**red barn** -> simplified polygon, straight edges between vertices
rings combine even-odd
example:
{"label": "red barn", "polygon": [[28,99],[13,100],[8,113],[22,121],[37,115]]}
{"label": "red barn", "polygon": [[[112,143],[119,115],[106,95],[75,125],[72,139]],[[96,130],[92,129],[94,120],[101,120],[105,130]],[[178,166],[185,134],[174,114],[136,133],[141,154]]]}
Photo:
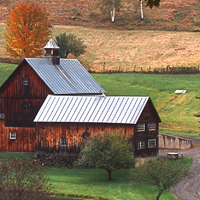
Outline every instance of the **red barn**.
{"label": "red barn", "polygon": [[80,63],[77,59],[60,59],[58,56],[58,52],[59,48],[53,39],[50,39],[47,45],[44,47],[46,51],[45,58],[25,58],[0,88],[0,151],[8,151],[31,152],[36,151],[35,144],[35,124],[33,121],[41,106],[48,94],[63,95],[88,95],[101,94],[106,92],[100,86]]}
{"label": "red barn", "polygon": [[128,137],[134,143],[136,155],[156,155],[158,152],[158,139],[160,118],[150,98],[148,97],[109,97],[105,96],[105,90],[100,86],[80,63],[77,59],[59,59],[58,54],[59,48],[53,39],[50,39],[47,45],[44,47],[46,51],[45,58],[25,58],[0,88],[0,151],[33,152],[37,151],[54,152],[79,152],[82,144],[83,138],[94,134],[99,131],[107,130],[121,129],[124,136]]}

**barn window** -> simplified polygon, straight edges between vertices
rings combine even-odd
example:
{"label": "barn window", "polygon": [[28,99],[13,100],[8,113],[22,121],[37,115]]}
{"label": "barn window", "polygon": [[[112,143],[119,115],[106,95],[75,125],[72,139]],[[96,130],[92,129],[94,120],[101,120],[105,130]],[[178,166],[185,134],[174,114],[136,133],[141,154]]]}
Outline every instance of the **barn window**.
{"label": "barn window", "polygon": [[83,138],[84,139],[88,139],[86,138],[90,137],[90,133],[86,132],[84,132],[82,136]]}
{"label": "barn window", "polygon": [[5,114],[4,113],[0,113],[0,119],[5,119]]}
{"label": "barn window", "polygon": [[24,78],[22,79],[23,85],[29,85],[29,79],[28,78]]}
{"label": "barn window", "polygon": [[138,150],[139,149],[144,149],[145,147],[145,141],[141,141],[137,142],[136,146]]}
{"label": "barn window", "polygon": [[151,131],[156,130],[156,123],[148,123],[148,130]]}
{"label": "barn window", "polygon": [[148,147],[151,148],[156,147],[156,139],[152,139],[148,140]]}
{"label": "barn window", "polygon": [[10,134],[10,139],[16,139],[16,132],[15,131],[11,131]]}
{"label": "barn window", "polygon": [[145,131],[145,123],[139,123],[137,126],[137,132],[140,132]]}
{"label": "barn window", "polygon": [[67,144],[67,139],[65,138],[61,138],[60,141],[60,145],[62,146],[66,146]]}

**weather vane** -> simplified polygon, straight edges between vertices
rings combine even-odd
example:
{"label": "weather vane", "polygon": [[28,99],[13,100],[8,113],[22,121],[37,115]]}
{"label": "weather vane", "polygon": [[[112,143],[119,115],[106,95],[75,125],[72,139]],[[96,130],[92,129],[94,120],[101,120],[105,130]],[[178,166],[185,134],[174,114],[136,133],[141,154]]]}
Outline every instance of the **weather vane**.
{"label": "weather vane", "polygon": [[52,37],[52,31],[54,28],[54,26],[53,25],[49,27],[49,29],[51,32],[51,39]]}

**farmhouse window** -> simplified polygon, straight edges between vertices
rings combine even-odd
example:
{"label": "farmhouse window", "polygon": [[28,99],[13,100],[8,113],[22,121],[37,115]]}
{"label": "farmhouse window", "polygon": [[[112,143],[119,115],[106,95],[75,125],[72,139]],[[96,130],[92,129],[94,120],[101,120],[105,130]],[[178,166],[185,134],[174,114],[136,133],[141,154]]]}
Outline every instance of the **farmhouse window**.
{"label": "farmhouse window", "polygon": [[148,123],[148,130],[151,131],[156,130],[156,123]]}
{"label": "farmhouse window", "polygon": [[65,138],[61,138],[60,141],[60,145],[62,146],[66,146],[67,144],[67,139]]}
{"label": "farmhouse window", "polygon": [[137,142],[136,147],[137,145],[137,149],[144,149],[145,147],[145,141],[141,141]]}
{"label": "farmhouse window", "polygon": [[16,132],[15,131],[11,131],[10,134],[10,139],[16,139]]}
{"label": "farmhouse window", "polygon": [[28,78],[24,78],[22,79],[23,85],[29,85],[29,79]]}
{"label": "farmhouse window", "polygon": [[156,147],[156,139],[152,139],[148,140],[148,147],[151,148]]}
{"label": "farmhouse window", "polygon": [[139,123],[137,126],[137,132],[140,132],[145,131],[145,123]]}

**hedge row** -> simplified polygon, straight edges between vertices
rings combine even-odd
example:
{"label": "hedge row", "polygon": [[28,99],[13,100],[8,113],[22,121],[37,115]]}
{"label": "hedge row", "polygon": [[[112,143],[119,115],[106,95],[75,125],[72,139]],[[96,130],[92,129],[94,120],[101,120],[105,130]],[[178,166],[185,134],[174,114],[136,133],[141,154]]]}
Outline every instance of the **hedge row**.
{"label": "hedge row", "polygon": [[33,161],[36,162],[41,165],[48,166],[56,166],[61,167],[72,168],[74,167],[74,163],[77,159],[78,158],[78,154],[53,154],[41,152],[36,152],[33,158]]}

